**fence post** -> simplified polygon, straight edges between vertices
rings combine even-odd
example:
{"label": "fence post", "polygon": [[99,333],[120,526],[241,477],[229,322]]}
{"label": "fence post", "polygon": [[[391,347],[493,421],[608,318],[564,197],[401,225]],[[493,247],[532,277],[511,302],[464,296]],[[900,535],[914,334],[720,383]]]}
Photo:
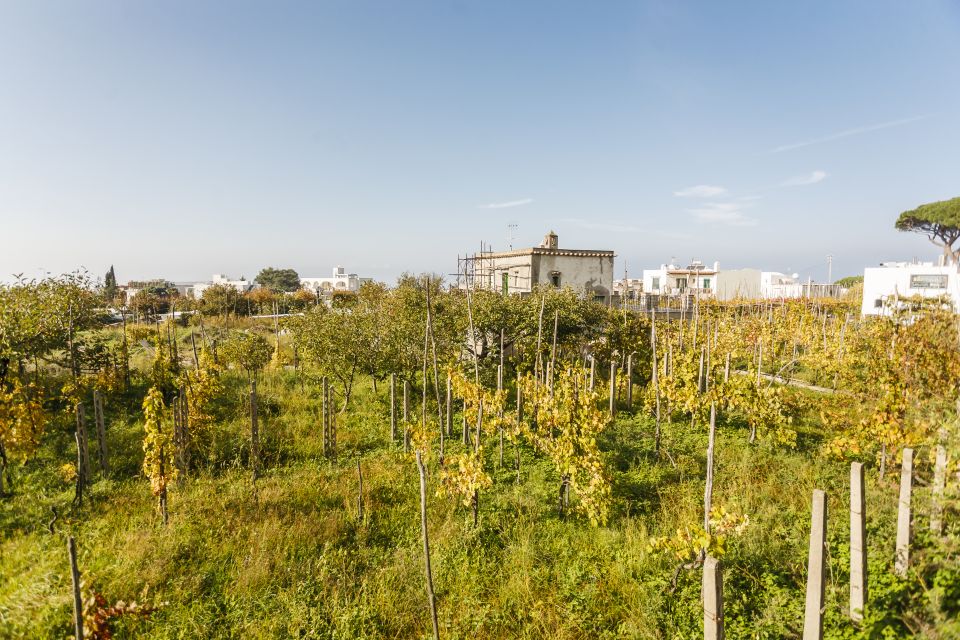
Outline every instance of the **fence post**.
{"label": "fence post", "polygon": [[850,474],[850,614],[851,620],[858,622],[863,620],[863,610],[868,597],[866,522],[865,488],[864,483],[865,478],[863,464],[854,461],[851,465]]}
{"label": "fence post", "polygon": [[626,397],[627,410],[632,411],[633,390],[632,369],[632,353],[627,357],[626,383],[627,387],[626,391],[627,399]]}
{"label": "fence post", "polygon": [[913,448],[904,448],[902,456],[901,478],[898,511],[896,546],[895,573],[902,578],[906,577],[909,564],[909,551],[911,535],[911,503],[913,472]]}
{"label": "fence post", "polygon": [[596,363],[595,358],[592,354],[589,356],[590,360],[590,367],[589,388],[591,392],[595,389],[595,373]]}
{"label": "fence post", "polygon": [[805,614],[803,630],[803,640],[823,640],[824,584],[827,512],[826,497],[822,490],[816,489],[813,493],[807,576]]}
{"label": "fence post", "polygon": [[713,557],[707,556],[703,564],[702,595],[704,614],[704,640],[723,640],[724,636],[723,619],[723,604],[722,573],[720,561]]}

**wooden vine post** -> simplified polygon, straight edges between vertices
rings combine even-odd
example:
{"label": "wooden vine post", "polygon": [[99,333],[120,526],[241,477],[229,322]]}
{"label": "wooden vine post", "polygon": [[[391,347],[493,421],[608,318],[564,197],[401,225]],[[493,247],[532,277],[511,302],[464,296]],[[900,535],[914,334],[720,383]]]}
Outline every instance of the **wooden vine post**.
{"label": "wooden vine post", "polygon": [[390,399],[390,430],[391,442],[396,442],[397,436],[396,396],[396,377],[395,373],[390,373],[390,387],[389,391]]}
{"label": "wooden vine post", "polygon": [[633,355],[632,353],[627,356],[626,375],[626,403],[628,411],[632,411],[633,405],[633,374],[632,359]]}
{"label": "wooden vine post", "polygon": [[178,394],[173,400],[172,408],[174,423],[174,432],[173,436],[174,450],[174,460],[177,471],[177,477],[178,481],[182,481],[186,474],[189,464],[189,459],[187,425],[186,415],[187,403],[185,390],[181,389]]}
{"label": "wooden vine post", "polygon": [[256,381],[252,379],[249,393],[250,413],[251,445],[251,466],[252,480],[255,481],[259,478],[259,460],[260,454],[259,439],[258,416],[258,403],[256,385]]}
{"label": "wooden vine post", "polygon": [[420,491],[421,523],[424,552],[427,595],[429,604],[434,640],[440,639],[432,573],[427,518],[426,470],[422,458],[421,452],[418,448],[415,454],[419,475]]}
{"label": "wooden vine post", "polygon": [[[518,428],[523,422],[523,400],[522,387],[518,378],[516,386],[516,400],[517,422]],[[516,473],[516,482],[520,483],[521,463],[519,438],[514,439]]]}
{"label": "wooden vine post", "polygon": [[850,476],[850,615],[851,620],[858,622],[863,620],[863,612],[868,595],[866,524],[864,473],[863,465],[857,462],[851,463]]}
{"label": "wooden vine post", "polygon": [[819,489],[813,491],[810,539],[809,543],[805,611],[802,640],[822,640],[823,636],[824,590],[824,582],[826,566],[825,550],[826,544],[827,505],[825,492]]}
{"label": "wooden vine post", "polygon": [[936,535],[941,535],[943,524],[942,518],[943,506],[943,496],[945,489],[946,480],[947,458],[944,442],[945,435],[944,430],[941,429],[939,441],[936,448],[934,472],[931,500],[930,530]]}
{"label": "wooden vine post", "polygon": [[902,456],[901,478],[898,509],[895,567],[895,573],[902,578],[906,577],[909,565],[909,556],[911,536],[911,503],[913,476],[913,459],[914,451],[910,448],[904,448]]}
{"label": "wooden vine post", "polygon": [[326,375],[322,379],[322,434],[323,456],[333,459],[336,455],[336,412],[334,408],[334,392]]}
{"label": "wooden vine post", "polygon": [[84,484],[91,484],[92,478],[89,454],[88,440],[85,422],[85,411],[82,403],[77,403],[75,408],[76,416],[76,429],[77,439],[79,447],[80,459],[78,467],[78,476],[82,478]]}
{"label": "wooden vine post", "polygon": [[96,429],[98,444],[98,455],[101,474],[105,476],[109,473],[109,465],[107,451],[105,429],[105,424],[103,408],[102,393],[96,388],[93,393],[93,401]]}
{"label": "wooden vine post", "polygon": [[358,500],[357,504],[358,508],[358,521],[362,522],[364,517],[363,504],[363,479],[360,456],[357,459],[358,487]]}
{"label": "wooden vine post", "polygon": [[408,422],[409,424],[409,401],[411,388],[409,380],[403,380],[403,399],[402,416],[404,425],[403,426],[403,445],[405,453],[409,452],[410,436]]}
{"label": "wooden vine post", "polygon": [[68,553],[71,571],[73,597],[74,623],[74,631],[76,640],[83,640],[84,636],[83,613],[83,604],[82,600],[80,574],[78,566],[76,544],[74,536],[69,536],[67,544],[68,548]]}
{"label": "wooden vine post", "polygon": [[446,432],[448,437],[452,436],[453,397],[452,388],[452,376],[448,373],[446,385],[445,408],[445,424]]}
{"label": "wooden vine post", "polygon": [[704,640],[723,640],[724,636],[723,617],[723,600],[722,573],[720,561],[716,558],[707,555],[703,566],[702,589],[702,597],[704,613]]}
{"label": "wooden vine post", "polygon": [[616,417],[616,388],[617,366],[615,362],[611,362],[610,369],[609,396],[609,413],[611,418]]}
{"label": "wooden vine post", "polygon": [[710,533],[710,512],[712,508],[712,499],[714,475],[714,459],[716,424],[716,404],[712,403],[711,408],[709,428],[708,443],[706,455],[706,477],[704,499],[704,528],[705,532]]}

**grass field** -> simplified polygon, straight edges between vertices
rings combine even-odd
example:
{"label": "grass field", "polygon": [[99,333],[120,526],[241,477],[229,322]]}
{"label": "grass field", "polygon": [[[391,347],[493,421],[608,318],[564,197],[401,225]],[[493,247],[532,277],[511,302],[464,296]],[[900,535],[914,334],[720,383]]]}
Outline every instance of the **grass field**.
{"label": "grass field", "polygon": [[[146,479],[140,475],[142,427],[138,406],[108,405],[111,479],[97,479],[82,509],[70,510],[73,488],[58,469],[74,457],[69,418],[65,417],[36,458],[17,470],[13,495],[0,502],[0,637],[61,638],[71,634],[72,603],[65,534],[77,537],[83,580],[112,602],[120,600],[163,605],[147,619],[125,618],[116,622],[117,637],[174,638],[418,638],[431,635],[425,588],[416,464],[390,438],[386,395],[363,384],[340,419],[338,460],[323,459],[319,420],[319,393],[308,385],[303,392],[290,372],[271,372],[260,383],[265,471],[254,486],[248,468],[242,380],[227,376],[229,392],[207,453],[207,466],[171,488],[169,525],[163,527]],[[480,525],[473,528],[469,509],[436,495],[436,473],[430,477],[429,524],[441,636],[445,638],[702,638],[699,569],[677,569],[677,558],[649,549],[650,539],[702,521],[706,429],[685,419],[664,426],[665,457],[654,459],[651,419],[622,413],[601,442],[613,482],[614,507],[609,525],[596,528],[578,517],[559,518],[556,507],[559,479],[550,462],[523,448],[519,483],[509,442],[504,467],[499,469],[494,438],[484,447],[496,483],[480,497]],[[811,491],[825,488],[829,501],[829,578],[826,617],[827,637],[903,637],[912,615],[926,637],[949,638],[958,633],[949,588],[957,589],[956,549],[936,548],[938,568],[955,572],[938,594],[890,577],[896,516],[896,472],[881,486],[873,468],[868,473],[869,534],[872,607],[867,630],[858,632],[846,619],[848,465],[819,455],[821,426],[809,416],[794,450],[748,444],[745,425],[719,423],[713,503],[750,517],[744,535],[730,540],[723,560],[727,638],[799,638],[802,620]],[[918,566],[925,567],[925,518],[917,517]],[[364,520],[357,520],[357,459],[363,471]],[[54,536],[47,531],[53,505],[61,512]],[[463,449],[456,430],[447,453]],[[922,486],[914,493],[920,506],[926,495]]]}

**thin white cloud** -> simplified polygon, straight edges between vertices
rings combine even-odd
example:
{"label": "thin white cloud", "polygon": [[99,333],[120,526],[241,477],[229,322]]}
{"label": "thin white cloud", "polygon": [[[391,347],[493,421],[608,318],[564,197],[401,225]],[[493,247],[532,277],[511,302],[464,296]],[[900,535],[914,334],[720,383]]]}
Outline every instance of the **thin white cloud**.
{"label": "thin white cloud", "polygon": [[701,207],[686,210],[687,212],[693,214],[699,222],[714,224],[721,224],[731,226],[754,226],[759,223],[756,219],[746,216],[743,211],[746,205],[734,203],[706,203]]}
{"label": "thin white cloud", "polygon": [[503,202],[493,203],[478,206],[478,208],[485,209],[501,209],[522,206],[533,203],[535,199],[529,198],[525,198],[517,200]]}
{"label": "thin white cloud", "polygon": [[708,198],[722,196],[727,194],[727,190],[725,187],[713,185],[696,185],[673,192],[675,196],[680,197]]}
{"label": "thin white cloud", "polygon": [[631,225],[623,225],[589,221],[582,219],[564,219],[562,222],[568,223],[579,228],[591,230],[598,230],[619,233],[635,233],[645,231],[642,228]]}
{"label": "thin white cloud", "polygon": [[870,132],[899,126],[911,123],[931,117],[933,114],[926,114],[907,118],[854,128],[842,131],[821,137],[795,143],[778,146],[770,151],[770,153],[779,153],[821,143]]}
{"label": "thin white cloud", "polygon": [[788,187],[812,185],[820,182],[827,178],[828,174],[822,170],[815,170],[809,174],[792,177],[780,183],[780,187]]}

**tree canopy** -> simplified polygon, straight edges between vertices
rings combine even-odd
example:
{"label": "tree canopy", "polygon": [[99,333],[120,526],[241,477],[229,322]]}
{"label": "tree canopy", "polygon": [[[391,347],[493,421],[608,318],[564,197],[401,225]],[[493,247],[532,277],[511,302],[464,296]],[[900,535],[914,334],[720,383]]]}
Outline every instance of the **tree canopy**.
{"label": "tree canopy", "polygon": [[960,259],[960,249],[954,249],[953,245],[960,239],[960,196],[952,199],[924,204],[914,209],[901,213],[895,225],[898,230],[925,234],[932,243],[942,248],[944,255],[956,262]]}
{"label": "tree canopy", "polygon": [[113,265],[111,265],[104,278],[103,292],[105,300],[110,304],[116,297],[118,290],[117,282]]}
{"label": "tree canopy", "polygon": [[272,267],[268,267],[261,270],[255,279],[256,283],[275,292],[292,292],[297,291],[300,287],[300,281],[298,273],[293,269],[277,269]]}

